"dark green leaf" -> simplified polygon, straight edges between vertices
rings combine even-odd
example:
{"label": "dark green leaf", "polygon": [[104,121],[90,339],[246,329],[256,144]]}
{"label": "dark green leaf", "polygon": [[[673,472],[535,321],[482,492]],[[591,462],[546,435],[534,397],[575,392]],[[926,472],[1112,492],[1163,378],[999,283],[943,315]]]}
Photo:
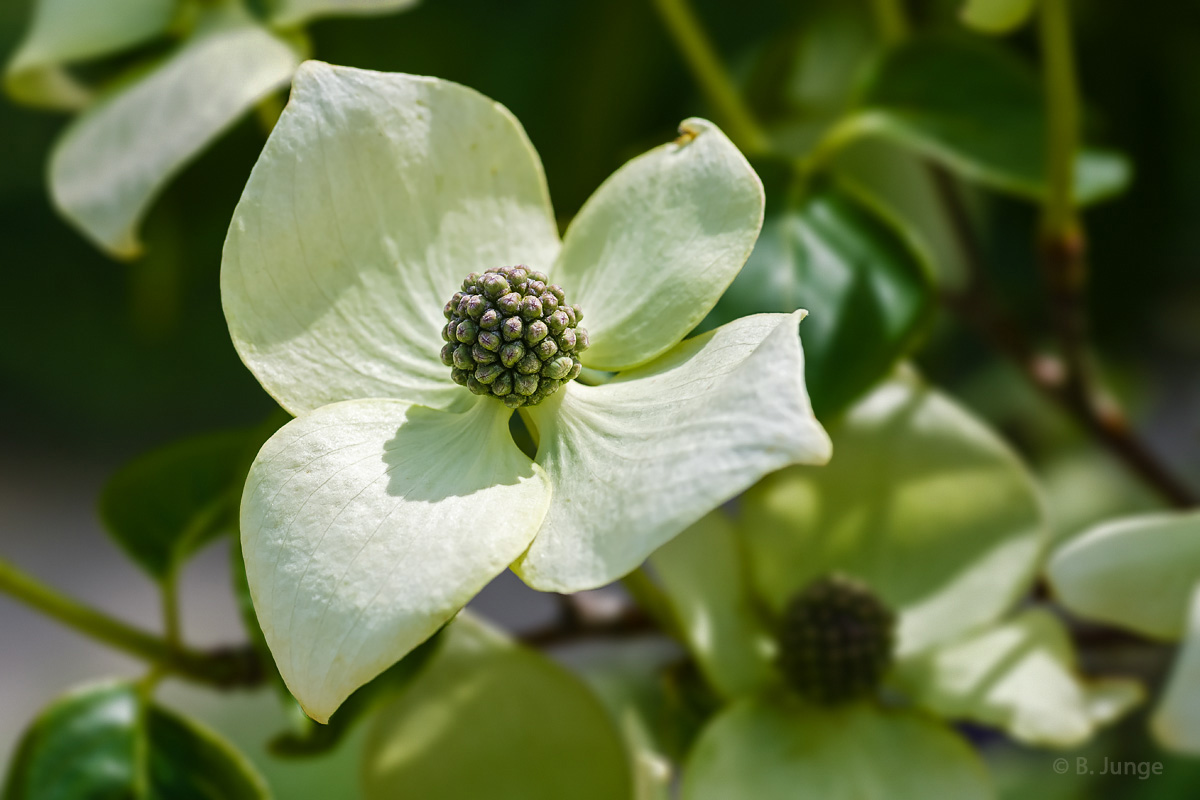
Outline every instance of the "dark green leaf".
{"label": "dark green leaf", "polygon": [[133,683],[112,683],[87,688],[67,695],[46,709],[26,732],[13,759],[13,767],[5,786],[3,800],[260,800],[269,796],[266,785],[246,760],[214,734],[146,700]]}
{"label": "dark green leaf", "polygon": [[[939,38],[919,38],[885,54],[869,75],[860,98],[857,119],[864,131],[886,137],[941,163],[959,175],[996,189],[1028,197],[1040,197],[1045,191],[1046,126],[1041,86],[1035,72],[999,47],[988,42]],[[1120,193],[1128,184],[1131,169],[1125,158],[1116,152],[1085,148],[1076,162],[1075,191],[1078,202],[1093,203]]]}
{"label": "dark green leaf", "polygon": [[178,441],[140,456],[121,468],[106,484],[100,495],[99,510],[104,524],[128,555],[154,578],[164,580],[178,563],[220,534],[229,531],[234,524],[245,474],[259,446],[281,423],[274,418],[268,423],[253,429],[220,432]]}
{"label": "dark green leaf", "polygon": [[[910,348],[932,308],[932,289],[927,266],[901,231],[879,212],[846,189],[824,184],[790,207],[781,200],[770,200],[762,233],[748,263],[702,326],[707,329],[747,314],[807,309],[810,313],[799,328],[805,354],[806,382],[818,419],[836,415],[885,375]],[[786,196],[786,191],[764,168],[763,175],[770,199]]]}

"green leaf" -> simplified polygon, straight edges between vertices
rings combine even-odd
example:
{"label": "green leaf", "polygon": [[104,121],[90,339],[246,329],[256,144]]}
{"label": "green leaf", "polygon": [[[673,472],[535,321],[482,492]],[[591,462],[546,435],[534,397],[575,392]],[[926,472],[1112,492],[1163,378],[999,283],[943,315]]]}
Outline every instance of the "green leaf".
{"label": "green leaf", "polygon": [[966,0],[961,13],[961,20],[968,26],[978,31],[993,34],[1001,34],[1010,32],[1024,24],[1033,13],[1036,0]]}
{"label": "green leaf", "polygon": [[[1040,82],[1028,67],[989,42],[922,37],[887,53],[867,80],[851,125],[860,135],[873,134],[886,137],[940,163],[966,179],[976,181],[994,189],[1036,199],[1045,193],[1046,124]],[[1076,160],[1075,197],[1082,204],[1094,203],[1122,192],[1130,179],[1130,166],[1124,157],[1114,152],[1085,148]]]}
{"label": "green leaf", "polygon": [[256,430],[222,432],[186,439],[142,455],[119,470],[102,489],[99,502],[100,515],[106,527],[129,556],[155,579],[166,579],[181,561],[218,535],[231,529],[235,519],[240,490],[253,453],[262,440],[264,431]]}
{"label": "green leaf", "polygon": [[[815,189],[794,206],[772,200],[760,238],[748,262],[704,324],[708,328],[751,313],[784,312],[804,308],[810,311],[801,328],[806,366],[806,381],[817,417],[823,420],[837,414],[892,370],[914,344],[933,308],[930,272],[918,250],[890,220],[849,190],[826,184]],[[783,180],[768,177],[768,197],[780,198],[788,192]]]}
{"label": "green leaf", "polygon": [[1000,438],[968,411],[906,371],[859,401],[832,432],[835,457],[823,468],[792,467],[767,477],[743,496],[738,526],[750,556],[754,583],[763,598],[777,611],[810,580],[834,571],[862,579],[898,614],[897,653],[901,659],[999,619],[1032,584],[1046,531],[1044,511],[1035,484],[1021,461]]}
{"label": "green leaf", "polygon": [[93,0],[37,0],[30,29],[6,69],[6,88],[12,98],[26,104],[63,109],[81,108],[91,100],[91,92],[75,80],[64,68],[66,64],[113,53],[164,33],[176,13],[176,0],[107,0],[101,4]]}
{"label": "green leaf", "polygon": [[686,764],[682,800],[728,800],[742,797],[757,800],[792,800],[809,797],[824,800],[926,800],[946,798],[957,800],[989,800],[994,794],[982,763],[969,744],[948,726],[912,711],[886,711],[866,703],[827,709],[803,705],[787,697],[749,698],[733,705],[715,719],[701,737]]}
{"label": "green leaf", "polygon": [[393,800],[399,796],[427,799],[492,798],[496,800],[629,800],[634,782],[624,743],[601,702],[573,675],[536,652],[514,644],[465,613],[449,626],[443,650],[399,699],[378,713],[365,745],[363,783],[366,800]]}
{"label": "green leaf", "polygon": [[1076,655],[1068,633],[1061,621],[1045,609],[1031,609],[1004,623],[971,633],[900,666],[900,683],[918,703],[941,716],[1001,727],[1015,740],[1036,746],[1074,747],[1087,741],[1100,726],[1113,721],[1142,700],[1144,692],[1136,681],[1121,679],[1086,680],[1077,673]]}
{"label": "green leaf", "polygon": [[245,758],[211,732],[146,700],[134,684],[112,683],[84,688],[67,695],[45,709],[25,733],[12,762],[13,766],[4,789],[3,800],[76,800],[106,798],[135,800],[259,800],[270,796],[267,787]]}
{"label": "green leaf", "polygon": [[119,82],[113,92],[75,119],[57,144],[50,163],[50,187],[58,209],[95,244],[116,257],[133,258],[142,252],[136,228],[154,198],[174,175],[261,98],[286,84],[301,60],[292,46],[254,21],[240,5],[223,4],[205,11],[197,27],[172,55],[132,81]]}
{"label": "green leaf", "polygon": [[719,509],[712,512],[654,553],[651,563],[662,584],[690,649],[709,682],[726,697],[732,698],[749,693],[768,683],[772,677],[773,641],[752,603],[747,579],[749,566],[738,546],[737,534],[727,516]]}

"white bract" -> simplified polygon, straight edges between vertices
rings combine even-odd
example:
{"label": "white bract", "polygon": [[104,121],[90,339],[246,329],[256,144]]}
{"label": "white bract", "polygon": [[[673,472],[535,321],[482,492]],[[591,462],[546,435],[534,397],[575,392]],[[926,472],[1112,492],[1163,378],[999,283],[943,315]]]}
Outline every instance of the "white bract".
{"label": "white bract", "polygon": [[1070,610],[1087,618],[1127,628],[1151,638],[1182,642],[1171,676],[1150,724],[1159,742],[1177,751],[1200,755],[1200,512],[1148,514],[1107,522],[1087,531],[1062,546],[1051,559],[1047,572],[1058,599]]}
{"label": "white bract", "polygon": [[[810,411],[797,326],[804,313],[751,316],[693,339],[683,340],[729,285],[754,245],[764,214],[762,184],[740,153],[714,125],[698,118],[683,122],[681,137],[630,162],[600,186],[559,241],[540,162],[519,123],[505,108],[470,89],[438,79],[371,72],[308,62],[297,72],[292,98],[254,169],[229,230],[222,269],[223,302],[235,348],[266,389],[297,418],[268,441],[251,470],[242,504],[242,537],[249,581],[260,622],[285,681],[310,715],[323,722],[349,694],[426,639],[508,564],[536,589],[568,592],[601,586],[635,569],[655,548],[769,472],[791,463],[824,463],[830,442]],[[538,441],[536,459],[525,456],[509,435],[510,410],[495,398],[475,396],[454,382],[441,358],[443,307],[468,274],[518,264],[546,273],[582,311],[593,346],[580,355],[583,365],[619,373],[603,387],[569,383],[522,415]]]}
{"label": "white bract", "polygon": [[[51,196],[60,212],[99,248],[118,258],[134,258],[142,252],[137,227],[154,199],[183,167],[262,99],[286,85],[304,56],[305,44],[293,26],[323,14],[395,11],[415,4],[415,0],[275,0],[262,21],[251,15],[241,0],[38,0],[28,32],[5,70],[5,87],[13,99],[30,105],[81,112],[54,147],[49,173]],[[99,88],[77,80],[67,68],[82,62],[121,55],[135,46],[174,41],[170,52],[162,57],[145,57]]]}
{"label": "white bract", "polygon": [[[1067,631],[1049,611],[1012,609],[1034,580],[1046,533],[1045,515],[1035,486],[1017,457],[984,424],[909,373],[881,386],[851,409],[833,433],[835,459],[821,470],[798,466],[770,475],[742,496],[736,517],[717,510],[660,550],[651,559],[703,674],[729,704],[702,732],[686,768],[683,796],[690,800],[746,795],[767,800],[810,794],[831,800],[982,798],[993,795],[976,753],[945,721],[965,720],[997,727],[1027,744],[1070,747],[1086,741],[1099,726],[1119,716],[1140,698],[1140,686],[1128,680],[1081,680]],[[772,634],[789,599],[816,578],[834,573],[849,576],[867,587],[896,615],[894,662],[884,685],[908,707],[886,708],[874,695],[825,708],[803,699],[783,685]]]}

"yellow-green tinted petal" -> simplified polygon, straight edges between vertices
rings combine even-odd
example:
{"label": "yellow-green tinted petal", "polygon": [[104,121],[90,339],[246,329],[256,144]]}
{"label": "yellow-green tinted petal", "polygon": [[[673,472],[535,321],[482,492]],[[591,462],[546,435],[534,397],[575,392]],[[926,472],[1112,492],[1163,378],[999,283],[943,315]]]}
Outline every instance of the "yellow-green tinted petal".
{"label": "yellow-green tinted petal", "polygon": [[5,83],[7,91],[13,99],[26,104],[63,109],[81,108],[91,99],[90,91],[71,77],[63,68],[66,63],[107,55],[159,35],[167,29],[177,9],[175,0],[37,0],[29,30],[6,68]]}
{"label": "yellow-green tinted petal", "polygon": [[1190,598],[1186,632],[1165,690],[1151,721],[1151,728],[1158,740],[1170,749],[1193,755],[1200,755],[1200,584],[1194,588]]}
{"label": "yellow-green tinted petal", "polygon": [[1048,576],[1057,598],[1072,612],[1087,618],[1123,626],[1154,637],[1178,640],[1185,632],[1190,599],[1194,588],[1200,580],[1200,512],[1183,514],[1161,513],[1135,516],[1102,524],[1069,541],[1055,552],[1047,567]]}
{"label": "yellow-green tinted petal", "polygon": [[803,379],[803,357],[796,329],[802,313],[749,316],[687,341],[660,358],[597,388],[571,383],[529,412],[540,438],[537,460],[547,471],[555,488],[551,509],[531,548],[513,568],[529,585],[542,590],[570,592],[604,585],[635,569],[659,546],[767,473],[791,463],[824,463],[830,456],[828,437],[812,414]]}
{"label": "yellow-green tinted petal", "polygon": [[316,17],[336,15],[350,15],[379,14],[402,11],[416,5],[419,0],[275,0],[271,16],[272,23],[284,27],[300,25]]}
{"label": "yellow-green tinted petal", "polygon": [[1035,0],[966,0],[961,12],[961,18],[966,25],[981,32],[993,34],[1007,33],[1024,24],[1030,17],[1035,6]]}
{"label": "yellow-green tinted petal", "polygon": [[517,645],[463,612],[446,631],[447,640],[417,680],[392,704],[379,710],[364,747],[363,787],[366,800],[418,799],[423,800],[467,800],[489,798],[517,798],[529,800],[629,800],[633,781],[624,744],[603,705],[578,678],[537,652]]}
{"label": "yellow-green tinted petal", "polygon": [[783,698],[750,698],[728,707],[712,720],[693,748],[685,770],[682,800],[730,800],[737,797],[758,800],[797,800],[802,797],[835,800],[984,800],[995,796],[982,763],[969,744],[948,726],[914,712],[886,712],[864,703],[829,710],[796,704]]}
{"label": "yellow-green tinted petal", "polygon": [[843,572],[866,581],[898,614],[898,653],[908,655],[999,618],[1031,584],[1045,531],[1043,510],[1035,486],[1020,460],[991,430],[962,407],[909,374],[887,382],[851,409],[833,435],[834,459],[822,469],[792,468],[767,478],[743,497],[740,527],[752,558],[752,573],[762,595],[777,609],[810,580],[830,572]]}
{"label": "yellow-green tinted petal", "polygon": [[512,442],[508,429],[509,412],[501,404],[483,400],[461,415],[388,400],[360,400],[331,405],[290,422],[266,442],[250,471],[241,507],[241,535],[248,580],[258,619],[285,683],[310,716],[323,723],[349,694],[384,670],[433,633],[525,549],[545,514],[551,491],[543,473]]}
{"label": "yellow-green tinted petal", "polygon": [[919,704],[942,716],[1000,727],[1016,740],[1036,746],[1074,747],[1087,741],[1101,725],[1112,721],[1141,701],[1145,695],[1137,681],[1116,679],[1089,681],[1078,675],[1073,645],[1062,623],[1048,611],[1034,608],[1007,622],[959,638],[898,666],[898,681]]}
{"label": "yellow-green tinted petal", "polygon": [[142,77],[122,87],[77,117],[57,144],[51,158],[49,177],[52,196],[61,213],[95,244],[115,257],[132,258],[141,252],[137,229],[150,204],[171,178],[261,98],[287,83],[300,60],[295,50],[252,19],[240,6],[222,6],[207,14],[192,35],[173,54]]}
{"label": "yellow-green tinted petal", "polygon": [[225,313],[237,351],[262,384],[285,408],[296,413],[348,398],[392,397],[442,409],[457,405],[466,394],[439,359],[444,306],[469,272],[522,263],[544,270],[555,258],[559,246],[540,162],[518,121],[505,108],[468,88],[442,80],[337,67],[309,61],[297,72],[291,101],[268,140],[236,210],[225,245],[221,282]]}
{"label": "yellow-green tinted petal", "polygon": [[652,554],[651,563],[662,584],[689,647],[711,685],[727,697],[749,694],[765,685],[772,677],[773,640],[753,607],[746,579],[747,569],[731,521],[722,511],[716,509]]}
{"label": "yellow-green tinted petal", "polygon": [[706,316],[740,270],[754,246],[763,220],[764,195],[761,181],[738,150],[714,124],[694,117],[680,124],[680,137],[627,163],[600,186],[572,222],[564,238],[563,249],[550,278],[564,288],[570,302],[581,305],[592,346],[582,357],[585,366],[614,371],[646,363],[680,341]]}

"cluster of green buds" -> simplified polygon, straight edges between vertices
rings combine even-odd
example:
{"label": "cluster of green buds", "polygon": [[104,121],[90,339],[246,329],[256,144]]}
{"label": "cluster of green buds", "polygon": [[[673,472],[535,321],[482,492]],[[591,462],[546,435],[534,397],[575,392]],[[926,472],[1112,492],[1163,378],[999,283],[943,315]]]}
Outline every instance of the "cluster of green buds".
{"label": "cluster of green buds", "polygon": [[784,678],[791,687],[807,699],[826,706],[839,704],[867,695],[879,686],[893,658],[895,627],[895,615],[865,584],[841,575],[829,575],[813,581],[792,598],[785,610],[781,626],[779,662]]}
{"label": "cluster of green buds", "polygon": [[589,344],[586,330],[577,326],[582,318],[581,307],[567,305],[562,287],[549,283],[546,275],[522,266],[490,268],[481,274],[472,272],[444,308],[442,362],[451,368],[453,380],[478,395],[489,395],[502,400],[510,408],[537,404],[580,374],[582,367],[578,356]]}

